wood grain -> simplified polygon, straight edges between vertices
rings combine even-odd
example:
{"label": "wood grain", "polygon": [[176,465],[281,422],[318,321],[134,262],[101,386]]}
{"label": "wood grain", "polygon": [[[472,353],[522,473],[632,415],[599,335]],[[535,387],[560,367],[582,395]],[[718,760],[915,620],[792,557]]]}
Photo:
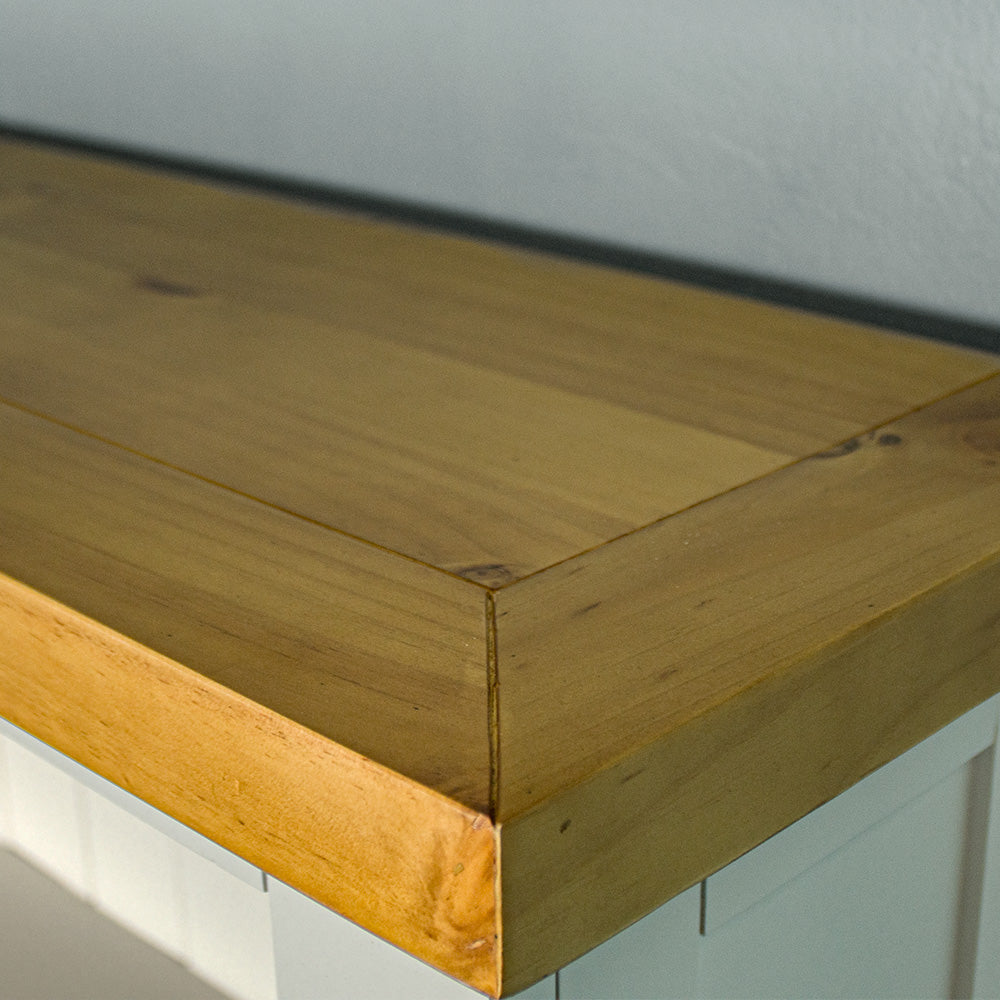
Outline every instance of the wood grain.
{"label": "wood grain", "polygon": [[198,475],[419,560],[488,583],[508,580],[569,556],[784,463],[787,457],[727,437],[346,328],[222,300],[164,294],[133,276],[0,239],[9,281],[0,395]]}
{"label": "wood grain", "polygon": [[502,783],[498,816],[505,820],[771,674],[911,601],[915,595],[997,551],[1000,489],[997,455],[1000,379],[993,378],[926,409],[503,590],[496,597]]}
{"label": "wood grain", "polygon": [[[495,831],[488,817],[442,796],[312,732],[0,574],[0,664],[4,679],[0,700],[5,717],[115,783],[419,957],[488,993],[498,993],[497,915],[494,903]],[[391,891],[373,892],[373,886],[391,887]]]}
{"label": "wood grain", "polygon": [[[996,610],[983,608],[982,590],[1000,588],[1000,571],[996,562],[968,574],[951,589],[886,622],[858,643],[816,658],[798,675],[783,674],[765,681],[501,828],[506,986],[510,993],[590,949],[829,799],[999,689]],[[915,667],[902,686],[898,667],[901,654]],[[916,618],[927,624],[914,629]]]}
{"label": "wood grain", "polygon": [[337,324],[367,335],[414,346],[755,444],[768,451],[801,456],[862,431],[993,367],[989,361],[933,344],[837,320],[665,281],[377,220],[214,187],[95,159],[0,140],[0,234],[164,286],[278,314]]}
{"label": "wood grain", "polygon": [[[1000,377],[992,379],[837,450],[670,519],[633,559],[611,560],[611,547],[552,572],[565,578],[547,588],[544,609],[527,592],[541,577],[498,594],[497,607],[508,611],[498,635],[503,786],[500,805],[514,815],[501,826],[505,959],[512,989],[589,948],[743,853],[1000,689]],[[567,616],[589,607],[575,630],[551,621],[560,608]],[[566,640],[556,652],[544,637],[557,633]],[[578,706],[600,704],[601,712],[581,713]],[[758,517],[774,527],[761,532]]]}
{"label": "wood grain", "polygon": [[1000,361],[995,357],[669,283],[233,190],[90,157],[0,139],[0,713],[299,889],[488,993],[514,992],[624,926],[1000,689]]}
{"label": "wood grain", "polygon": [[522,577],[838,441],[992,370],[992,362],[973,354],[657,281],[330,212],[7,142],[0,144],[0,245],[7,279],[0,395],[380,545],[494,586]]}
{"label": "wood grain", "polygon": [[[490,773],[483,595],[479,587],[395,556],[29,414],[0,405],[0,570],[286,717],[473,807],[488,810]],[[55,705],[64,694],[56,687],[49,695]]]}

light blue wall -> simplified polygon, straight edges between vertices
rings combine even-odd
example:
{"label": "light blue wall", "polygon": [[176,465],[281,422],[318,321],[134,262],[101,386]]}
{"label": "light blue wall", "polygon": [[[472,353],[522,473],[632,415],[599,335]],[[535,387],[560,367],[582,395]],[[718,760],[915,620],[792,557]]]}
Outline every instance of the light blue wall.
{"label": "light blue wall", "polygon": [[0,121],[54,129],[452,208],[989,321],[1000,321],[1000,11],[993,0],[300,0],[0,0]]}

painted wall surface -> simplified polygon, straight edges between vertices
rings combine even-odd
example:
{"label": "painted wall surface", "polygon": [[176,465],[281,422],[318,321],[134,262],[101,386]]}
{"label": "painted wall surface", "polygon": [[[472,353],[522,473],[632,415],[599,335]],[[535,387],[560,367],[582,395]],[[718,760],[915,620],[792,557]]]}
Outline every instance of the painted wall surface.
{"label": "painted wall surface", "polygon": [[1000,321],[1000,5],[993,0],[387,0],[161,0],[0,0],[0,122],[62,131],[455,209],[972,318]]}

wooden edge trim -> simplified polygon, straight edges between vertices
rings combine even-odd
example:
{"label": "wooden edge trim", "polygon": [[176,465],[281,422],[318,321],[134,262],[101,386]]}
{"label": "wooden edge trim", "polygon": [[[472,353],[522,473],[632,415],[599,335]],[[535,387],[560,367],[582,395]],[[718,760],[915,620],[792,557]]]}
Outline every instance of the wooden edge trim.
{"label": "wooden edge trim", "polygon": [[489,818],[334,743],[0,573],[0,714],[39,739],[280,879],[419,958],[490,996],[500,989],[496,829]]}
{"label": "wooden edge trim", "polygon": [[982,595],[1000,593],[1000,554],[995,554],[838,642],[804,657],[649,745],[524,814],[502,824],[504,924],[504,994],[513,993],[568,963],[746,852],[1000,690],[1000,623],[994,603]]}

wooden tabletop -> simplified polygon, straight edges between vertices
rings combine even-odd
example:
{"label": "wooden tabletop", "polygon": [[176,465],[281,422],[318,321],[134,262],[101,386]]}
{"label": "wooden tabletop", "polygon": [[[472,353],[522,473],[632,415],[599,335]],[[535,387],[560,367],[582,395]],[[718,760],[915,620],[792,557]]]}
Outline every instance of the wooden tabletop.
{"label": "wooden tabletop", "polygon": [[6,139],[0,156],[0,712],[17,725],[343,914],[489,994],[510,993],[549,973],[842,790],[1000,688],[1000,358],[637,275],[170,176],[165,172]]}

